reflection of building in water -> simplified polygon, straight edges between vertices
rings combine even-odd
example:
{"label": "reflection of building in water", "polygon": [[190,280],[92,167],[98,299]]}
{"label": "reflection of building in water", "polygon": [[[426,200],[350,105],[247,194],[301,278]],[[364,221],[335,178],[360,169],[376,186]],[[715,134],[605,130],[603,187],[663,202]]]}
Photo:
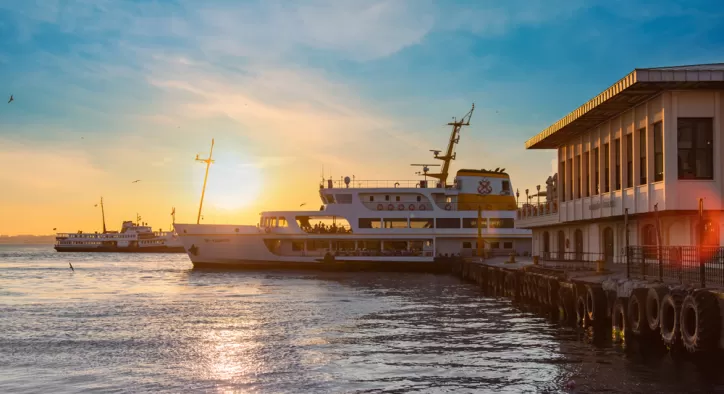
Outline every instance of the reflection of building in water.
{"label": "reflection of building in water", "polygon": [[[722,154],[724,150],[724,64],[636,69],[594,98],[526,142],[527,149],[555,149],[558,153],[558,173],[546,181],[546,202],[519,209],[518,227],[533,229],[533,253],[551,259],[581,260],[604,258],[609,261],[618,259],[624,245],[624,210],[628,210],[630,220],[629,233],[631,245],[656,245],[659,233],[662,245],[707,245],[718,246],[722,244],[721,218],[724,177]],[[698,215],[699,199],[703,199],[703,220]],[[659,213],[659,221],[654,220],[656,208]]]}

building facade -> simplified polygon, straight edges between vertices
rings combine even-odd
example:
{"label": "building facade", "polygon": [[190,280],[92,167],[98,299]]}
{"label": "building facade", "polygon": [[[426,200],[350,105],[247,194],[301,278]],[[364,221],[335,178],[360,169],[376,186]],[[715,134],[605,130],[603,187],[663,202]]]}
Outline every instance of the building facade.
{"label": "building facade", "polygon": [[[723,219],[724,171],[721,157],[724,150],[724,64],[712,64],[635,70],[594,98],[526,142],[526,149],[557,149],[558,173],[546,183],[546,201],[519,208],[517,226],[533,230],[533,254],[545,259],[590,261],[602,258],[610,262],[622,260],[626,236],[624,213],[628,213],[628,237],[630,245],[724,245]],[[703,221],[699,219],[699,203],[703,203]]]}

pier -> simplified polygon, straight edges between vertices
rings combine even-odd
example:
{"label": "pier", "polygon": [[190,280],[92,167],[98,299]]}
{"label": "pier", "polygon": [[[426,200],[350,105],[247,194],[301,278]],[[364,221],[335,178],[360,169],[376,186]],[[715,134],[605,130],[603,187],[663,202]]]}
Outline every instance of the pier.
{"label": "pier", "polygon": [[[724,338],[722,334],[724,311],[724,258],[721,249],[716,256],[706,255],[707,261],[700,260],[701,269],[686,261],[667,259],[655,254],[656,262],[632,257],[638,248],[631,247],[627,263],[607,265],[601,260],[594,264],[578,262],[540,262],[537,256],[530,258],[495,258],[482,261],[478,259],[440,258],[449,265],[452,274],[464,280],[477,284],[485,295],[508,298],[521,305],[536,305],[549,315],[554,316],[562,323],[584,329],[594,327],[601,333],[610,333],[612,341],[625,343],[633,339],[646,343],[661,345],[672,352],[708,355],[724,349]],[[708,287],[700,286],[708,283]],[[666,256],[672,255],[665,251]]]}

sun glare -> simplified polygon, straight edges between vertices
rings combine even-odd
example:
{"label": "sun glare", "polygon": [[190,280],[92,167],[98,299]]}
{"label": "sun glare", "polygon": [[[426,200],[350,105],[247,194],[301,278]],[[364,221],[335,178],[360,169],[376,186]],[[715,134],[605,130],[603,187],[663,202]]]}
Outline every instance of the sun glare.
{"label": "sun glare", "polygon": [[[221,152],[215,152],[209,173],[205,197],[203,205],[228,210],[235,210],[244,208],[250,205],[259,197],[261,189],[261,169],[233,154]],[[196,171],[195,183],[198,191],[202,188],[205,168],[200,171]]]}

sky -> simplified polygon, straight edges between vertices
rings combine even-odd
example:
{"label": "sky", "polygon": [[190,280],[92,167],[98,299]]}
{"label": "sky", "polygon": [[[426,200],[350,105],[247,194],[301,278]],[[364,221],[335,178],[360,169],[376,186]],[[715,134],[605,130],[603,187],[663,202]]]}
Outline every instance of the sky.
{"label": "sky", "polygon": [[475,102],[471,125],[463,129],[453,169],[506,167],[515,189],[535,188],[552,173],[553,150],[524,150],[524,142],[636,68],[718,62],[724,61],[724,10],[718,1],[620,0],[516,0],[498,1],[368,0],[292,1],[171,0],[0,0],[0,98],[0,168],[0,234],[50,234],[56,231],[101,230],[101,213],[95,205],[103,197],[108,228],[118,229],[122,221],[140,217],[155,228],[170,228],[172,207],[176,208],[176,222],[195,222],[205,167],[193,159],[208,157],[212,137],[215,144],[203,212],[203,223],[256,223],[262,210],[294,210],[304,203],[316,210],[319,204],[318,184],[321,177],[354,176],[356,180],[416,179],[413,163],[431,163],[430,149],[444,149],[450,132],[447,122],[466,113]]}

